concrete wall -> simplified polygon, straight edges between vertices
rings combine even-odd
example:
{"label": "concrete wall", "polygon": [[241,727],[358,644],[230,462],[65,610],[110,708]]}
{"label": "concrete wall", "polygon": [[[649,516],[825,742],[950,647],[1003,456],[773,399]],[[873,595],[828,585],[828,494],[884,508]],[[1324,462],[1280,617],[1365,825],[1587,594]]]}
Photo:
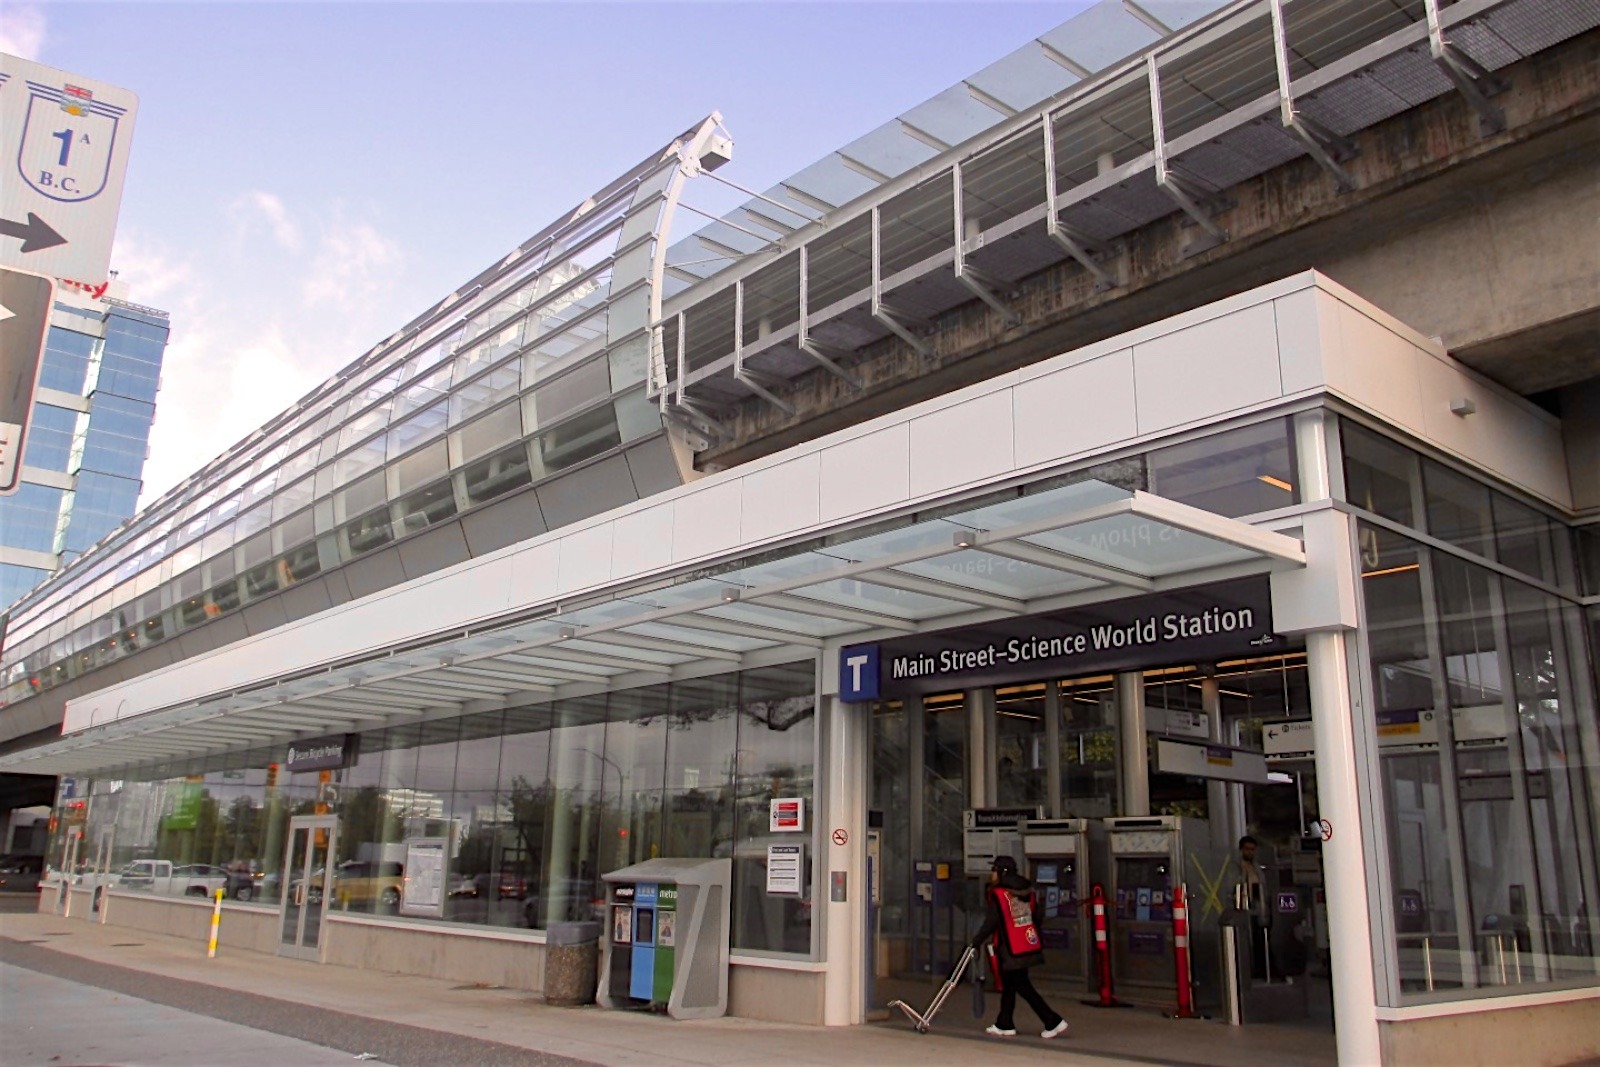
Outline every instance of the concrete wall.
{"label": "concrete wall", "polygon": [[447,930],[330,915],[325,929],[324,962],[353,968],[434,978],[466,984],[480,984],[539,992],[544,988],[544,944],[525,937],[486,930],[482,932],[458,928]]}
{"label": "concrete wall", "polygon": [[1600,990],[1593,990],[1583,1000],[1464,1013],[1401,1021],[1380,1021],[1383,1063],[1397,1067],[1533,1067],[1553,1067],[1590,1061],[1600,1056]]}
{"label": "concrete wall", "polygon": [[824,1022],[824,975],[818,972],[768,968],[734,963],[730,971],[728,1013],[735,1016],[774,1022],[821,1026]]}
{"label": "concrete wall", "polygon": [[[105,900],[107,925],[123,927],[176,938],[194,944],[200,953],[208,946],[213,905],[210,901],[197,898],[165,897],[112,890]],[[224,903],[218,934],[219,951],[224,948],[269,953],[276,953],[278,912],[275,908]],[[99,922],[99,915],[93,911],[92,895],[88,889],[73,889],[70,920]],[[48,889],[40,894],[40,912],[48,913],[55,910],[56,893]]]}

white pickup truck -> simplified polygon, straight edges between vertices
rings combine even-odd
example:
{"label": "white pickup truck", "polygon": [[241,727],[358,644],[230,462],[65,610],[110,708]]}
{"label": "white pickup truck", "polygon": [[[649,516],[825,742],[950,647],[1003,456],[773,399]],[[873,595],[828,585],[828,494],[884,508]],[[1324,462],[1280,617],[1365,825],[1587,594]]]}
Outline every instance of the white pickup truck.
{"label": "white pickup truck", "polygon": [[196,864],[176,866],[165,860],[137,860],[125,865],[115,878],[118,889],[151,892],[166,895],[211,897],[219,889],[227,890],[230,880],[228,874],[223,868],[205,864]]}

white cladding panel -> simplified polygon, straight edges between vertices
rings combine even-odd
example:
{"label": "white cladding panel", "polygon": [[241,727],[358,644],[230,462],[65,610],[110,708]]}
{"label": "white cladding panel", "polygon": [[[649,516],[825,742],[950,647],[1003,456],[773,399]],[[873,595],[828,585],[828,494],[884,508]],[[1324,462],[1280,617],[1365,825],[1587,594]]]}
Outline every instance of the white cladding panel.
{"label": "white cladding panel", "polygon": [[1325,357],[1324,364],[1327,385],[1377,412],[1406,430],[1422,437],[1424,423],[1420,393],[1415,366],[1415,345],[1359,309],[1341,303],[1336,306],[1340,343],[1338,351]]}
{"label": "white cladding panel", "polygon": [[820,456],[814,452],[755,472],[744,478],[743,541],[749,543],[780,537],[817,524],[821,518],[820,476]]}
{"label": "white cladding panel", "polygon": [[1337,358],[1340,346],[1336,299],[1318,288],[1308,288],[1281,297],[1273,301],[1280,370],[1284,395],[1293,395],[1322,387],[1327,379],[1326,360]]}
{"label": "white cladding panel", "polygon": [[1014,390],[1015,449],[1017,465],[1024,468],[1091,452],[1138,436],[1132,348],[1124,348],[1073,365],[1047,375],[1025,380]]}
{"label": "white cladding panel", "polygon": [[614,524],[607,523],[579,530],[561,540],[558,567],[558,589],[564,595],[601,584],[609,580],[612,571]]}
{"label": "white cladding panel", "polygon": [[673,545],[674,559],[679,563],[734,549],[740,544],[743,485],[743,479],[738,477],[726,480],[708,480],[696,484],[697,493],[678,495],[669,505],[675,510]]}
{"label": "white cladding panel", "polygon": [[617,517],[612,548],[612,569],[614,575],[641,574],[669,566],[673,562],[675,509],[670,504],[658,503],[657,505],[624,513]]}
{"label": "white cladding panel", "polygon": [[903,422],[825,447],[820,456],[821,494],[821,517],[823,522],[835,521],[895,505],[909,497],[909,429]]}
{"label": "white cladding panel", "polygon": [[[68,704],[65,731],[180,704],[417,638],[548,605],[565,593],[643,579],[785,538],[826,533],[843,519],[867,519],[942,496],[953,488],[993,482],[1115,449],[1140,447],[1174,425],[1196,425],[1324,387],[1461,457],[1562,505],[1569,501],[1557,422],[1464,370],[1417,334],[1329,280],[1309,272],[843,431],[578,523],[73,700]],[[1349,625],[1353,595],[1351,575],[1324,575],[1317,597],[1302,589],[1298,614],[1285,601],[1278,610],[1305,628]],[[1447,410],[1457,396],[1473,398],[1479,411],[1463,420]],[[1337,541],[1338,531],[1308,523],[1307,540]]]}
{"label": "white cladding panel", "polygon": [[1186,425],[1278,398],[1282,394],[1272,305],[1266,302],[1220,316],[1179,331],[1136,344],[1134,351],[1138,427],[1141,435]]}
{"label": "white cladding panel", "polygon": [[913,497],[945,491],[1007,474],[1015,468],[1013,452],[1013,416],[1011,390],[1002,387],[977,396],[969,395],[954,404],[911,421],[909,429],[910,455],[909,491]]}

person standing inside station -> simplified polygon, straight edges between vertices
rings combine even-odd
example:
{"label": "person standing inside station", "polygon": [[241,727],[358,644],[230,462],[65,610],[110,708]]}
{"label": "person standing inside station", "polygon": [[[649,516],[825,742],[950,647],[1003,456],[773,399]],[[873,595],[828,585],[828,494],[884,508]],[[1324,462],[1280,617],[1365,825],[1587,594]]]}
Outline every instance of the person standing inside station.
{"label": "person standing inside station", "polygon": [[982,951],[987,943],[991,952],[990,959],[1000,992],[1000,1007],[995,1023],[985,1029],[989,1035],[1001,1037],[1016,1036],[1014,1009],[1019,996],[1028,1003],[1042,1024],[1041,1038],[1057,1038],[1067,1031],[1069,1025],[1043,998],[1032,984],[1028,970],[1044,961],[1042,942],[1034,921],[1035,901],[1032,883],[1018,873],[1015,859],[1002,855],[993,861],[986,891],[987,901],[986,920],[971,942],[972,948]]}
{"label": "person standing inside station", "polygon": [[1247,835],[1239,838],[1235,880],[1240,889],[1240,904],[1250,917],[1251,929],[1251,958],[1254,979],[1266,979],[1266,935],[1269,925],[1267,892],[1263,874],[1255,859],[1259,844],[1253,836]]}

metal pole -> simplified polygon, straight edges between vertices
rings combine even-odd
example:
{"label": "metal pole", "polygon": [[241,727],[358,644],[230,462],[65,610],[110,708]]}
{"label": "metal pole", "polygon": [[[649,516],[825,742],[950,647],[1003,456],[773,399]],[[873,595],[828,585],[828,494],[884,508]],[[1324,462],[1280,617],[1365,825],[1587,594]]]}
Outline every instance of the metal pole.
{"label": "metal pole", "polygon": [[1426,987],[1427,991],[1434,992],[1435,984],[1431,955],[1431,936],[1425,935],[1423,939],[1423,951]]}
{"label": "metal pole", "polygon": [[1232,1026],[1241,1026],[1242,1016],[1239,989],[1239,977],[1237,959],[1237,939],[1236,928],[1232,926],[1222,926],[1221,930],[1223,941],[1223,960],[1225,1004],[1228,1024]]}

